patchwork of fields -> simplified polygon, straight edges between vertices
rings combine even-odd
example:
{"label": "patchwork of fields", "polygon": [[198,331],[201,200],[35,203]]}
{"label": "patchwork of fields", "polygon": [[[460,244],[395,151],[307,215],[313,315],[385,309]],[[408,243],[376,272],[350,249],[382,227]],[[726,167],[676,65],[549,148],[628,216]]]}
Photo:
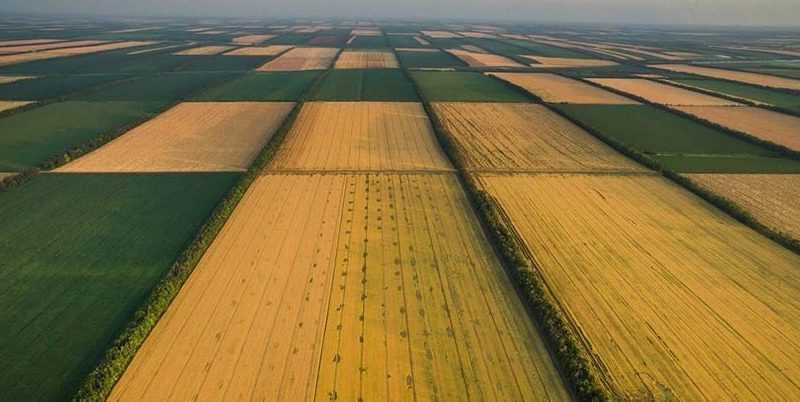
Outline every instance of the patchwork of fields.
{"label": "patchwork of fields", "polygon": [[0,358],[0,400],[191,400],[348,401],[793,400],[800,398],[800,224],[797,203],[800,186],[800,45],[788,31],[658,29],[404,21],[178,19],[88,20],[0,15],[0,249]]}

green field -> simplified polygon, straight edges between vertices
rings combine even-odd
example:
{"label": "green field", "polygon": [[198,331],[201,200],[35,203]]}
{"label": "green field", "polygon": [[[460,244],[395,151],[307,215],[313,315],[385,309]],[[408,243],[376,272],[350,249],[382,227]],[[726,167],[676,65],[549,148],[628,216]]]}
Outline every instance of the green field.
{"label": "green field", "polygon": [[269,45],[276,44],[301,45],[305,44],[314,37],[314,35],[308,34],[285,34],[269,40],[265,44]]}
{"label": "green field", "polygon": [[520,93],[510,88],[498,80],[475,72],[448,72],[414,71],[412,75],[424,97],[431,102],[529,102],[529,99]]}
{"label": "green field", "polygon": [[109,101],[152,101],[170,103],[203,89],[238,77],[241,73],[206,72],[194,73],[169,73],[136,78],[105,87],[97,91],[81,95],[77,100],[102,102]]}
{"label": "green field", "polygon": [[576,58],[593,58],[590,55],[569,49],[552,46],[521,40],[512,40],[510,39],[505,41],[524,49],[525,54],[547,57]]}
{"label": "green field", "polygon": [[20,187],[0,195],[0,218],[5,228],[0,234],[0,323],[0,356],[3,362],[3,373],[0,377],[1,399],[10,401],[67,400],[156,283],[168,269],[236,179],[238,174],[42,174]]}
{"label": "green field", "polygon": [[795,95],[754,86],[727,81],[708,79],[675,79],[673,81],[687,85],[730,95],[768,104],[779,107],[800,112],[800,95]]}
{"label": "green field", "polygon": [[236,56],[215,55],[211,56],[172,56],[183,59],[183,63],[175,71],[248,71],[256,69],[273,58],[270,56]]}
{"label": "green field", "polygon": [[113,74],[95,74],[89,75],[51,76],[24,80],[6,84],[0,85],[0,99],[5,100],[25,100],[38,101],[56,98],[72,93],[90,88],[94,86],[125,78],[125,75]]}
{"label": "green field", "polygon": [[140,48],[135,48],[102,53],[51,59],[0,67],[0,74],[24,74],[41,75],[111,73],[122,73],[139,74],[172,71],[188,61],[180,56],[175,56],[170,53],[181,50],[177,48],[136,55],[128,54]]}
{"label": "green field", "polygon": [[357,36],[351,43],[346,45],[351,48],[368,48],[372,49],[385,48],[389,47],[388,43],[385,36]]}
{"label": "green field", "polygon": [[674,171],[684,173],[746,173],[750,174],[763,173],[779,174],[784,173],[800,173],[800,161],[776,157],[758,156],[694,155],[660,155],[655,158],[664,166]]}
{"label": "green field", "polygon": [[401,70],[393,69],[363,70],[351,70],[331,70],[311,96],[312,100],[333,101],[419,101],[413,85]]}
{"label": "green field", "polygon": [[415,41],[414,36],[406,35],[388,35],[387,38],[389,45],[394,48],[421,48],[428,47],[421,44],[416,40]]}
{"label": "green field", "polygon": [[430,52],[402,51],[396,51],[396,54],[401,65],[407,68],[443,68],[466,67],[465,63],[459,59],[444,51]]}
{"label": "green field", "polygon": [[192,100],[205,101],[297,101],[309,85],[321,73],[317,71],[299,71],[297,72],[253,72],[242,77],[212,88],[193,97]]}

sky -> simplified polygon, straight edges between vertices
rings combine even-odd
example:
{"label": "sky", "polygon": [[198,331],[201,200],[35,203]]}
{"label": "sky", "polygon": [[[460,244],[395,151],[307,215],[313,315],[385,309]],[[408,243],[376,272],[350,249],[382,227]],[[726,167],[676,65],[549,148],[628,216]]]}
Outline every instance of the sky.
{"label": "sky", "polygon": [[730,25],[767,26],[800,26],[800,0],[326,0],[68,0],[3,0],[0,5],[0,12],[107,15],[134,16],[301,17],[388,18],[440,18],[545,22],[630,23],[657,24]]}

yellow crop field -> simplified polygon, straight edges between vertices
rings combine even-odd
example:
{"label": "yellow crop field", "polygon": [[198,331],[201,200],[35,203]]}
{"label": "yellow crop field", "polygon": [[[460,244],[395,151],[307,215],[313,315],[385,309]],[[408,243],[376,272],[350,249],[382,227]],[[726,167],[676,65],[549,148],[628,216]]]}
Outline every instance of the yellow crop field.
{"label": "yellow crop field", "polygon": [[0,100],[0,112],[15,109],[35,102],[30,101],[4,101]]}
{"label": "yellow crop field", "polygon": [[461,49],[446,49],[447,52],[457,57],[466,63],[471,67],[524,67],[523,65],[513,60],[506,57],[486,52],[480,52]]}
{"label": "yellow crop field", "polygon": [[95,45],[55,49],[34,52],[5,55],[0,56],[0,66],[9,65],[41,60],[77,55],[94,53],[112,50],[143,46],[158,43],[150,41],[124,41],[126,42],[107,43],[103,43]]}
{"label": "yellow crop field", "polygon": [[800,152],[800,118],[752,106],[734,107],[696,107],[685,106],[674,108],[725,127],[751,135],[755,137],[781,145]]}
{"label": "yellow crop field", "polygon": [[498,200],[510,222],[584,345],[600,379],[619,397],[635,400],[795,400],[800,398],[800,385],[796,380],[800,362],[800,257],[732,219],[675,184],[657,176],[581,175],[481,175],[479,180],[488,192]]}
{"label": "yellow crop field", "polygon": [[399,65],[394,53],[387,51],[374,51],[366,50],[362,51],[356,50],[346,50],[341,52],[335,63],[334,68],[339,69],[361,69],[384,68],[398,68]]}
{"label": "yellow crop field", "polygon": [[800,90],[800,80],[791,79],[756,73],[728,70],[716,68],[674,64],[665,64],[663,65],[652,65],[652,67],[678,72],[694,74],[704,76],[748,83],[768,87]]}
{"label": "yellow crop field", "polygon": [[352,29],[350,35],[353,36],[381,36],[383,35],[381,31],[377,29]]}
{"label": "yellow crop field", "polygon": [[692,174],[687,176],[692,180],[709,190],[737,204],[761,223],[774,230],[785,234],[795,239],[800,240],[800,193],[800,175],[796,174]]}
{"label": "yellow crop field", "polygon": [[274,56],[282,53],[288,50],[293,48],[295,46],[289,45],[269,45],[271,46],[250,47],[246,47],[240,48],[224,53],[224,55],[231,56]]}
{"label": "yellow crop field", "polygon": [[570,399],[536,330],[485,238],[455,177],[450,174],[404,175],[276,175],[266,174],[255,181],[172,304],[147,339],[110,395],[110,401],[163,400],[368,401],[433,400],[460,400],[466,395],[479,400],[566,400]]}
{"label": "yellow crop field", "polygon": [[421,33],[426,36],[436,39],[444,39],[457,38],[461,37],[460,35],[449,31],[435,30],[422,30]]}
{"label": "yellow crop field", "polygon": [[433,108],[446,131],[454,137],[464,156],[467,169],[477,171],[558,172],[621,172],[640,171],[644,169],[607,146],[585,131],[541,105],[504,103],[434,103]]}
{"label": "yellow crop field", "polygon": [[187,102],[178,105],[149,121],[137,127],[100,148],[57,169],[60,172],[158,172],[181,171],[242,171],[248,168],[253,159],[257,155],[291,110],[294,104],[290,102]]}
{"label": "yellow crop field", "polygon": [[107,41],[96,40],[82,40],[78,41],[64,41],[52,43],[36,44],[32,44],[0,47],[0,54],[11,54],[18,53],[35,52],[67,47],[74,47],[94,45],[105,43]]}
{"label": "yellow crop field", "polygon": [[580,59],[572,58],[550,57],[527,55],[520,56],[529,59],[535,62],[537,64],[530,64],[530,67],[537,68],[564,68],[587,67],[595,67],[614,66],[619,64],[613,61],[598,59]]}
{"label": "yellow crop field", "polygon": [[639,104],[636,101],[593,86],[577,80],[549,73],[488,73],[491,75],[509,82],[524,89],[545,101],[551,103],[594,104]]}
{"label": "yellow crop field", "polygon": [[232,42],[238,45],[256,45],[263,42],[273,38],[277,35],[265,34],[259,35],[249,35],[241,36],[233,38]]}
{"label": "yellow crop field", "polygon": [[227,51],[234,48],[233,46],[202,46],[198,47],[191,48],[174,53],[174,55],[192,56],[197,55],[216,55]]}
{"label": "yellow crop field", "polygon": [[336,48],[294,48],[283,54],[276,59],[270,61],[258,68],[258,71],[288,71],[311,70],[323,70],[329,67],[340,50]]}
{"label": "yellow crop field", "polygon": [[327,170],[350,171],[447,171],[453,169],[434,137],[431,125],[420,103],[404,102],[309,102],[305,104],[271,164],[272,169],[295,171],[314,171]]}
{"label": "yellow crop field", "polygon": [[595,83],[642,98],[654,103],[673,106],[740,106],[741,104],[727,99],[715,97],[675,86],[639,78],[589,78],[588,80]]}

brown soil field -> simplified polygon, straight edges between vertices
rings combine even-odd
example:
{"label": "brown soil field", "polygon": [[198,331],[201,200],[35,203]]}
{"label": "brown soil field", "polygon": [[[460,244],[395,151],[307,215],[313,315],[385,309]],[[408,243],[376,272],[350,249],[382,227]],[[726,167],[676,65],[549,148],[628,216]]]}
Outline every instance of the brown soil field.
{"label": "brown soil field", "polygon": [[639,104],[636,101],[593,86],[577,80],[547,73],[488,73],[491,75],[509,82],[526,90],[546,102],[553,103],[594,104]]}
{"label": "brown soil field", "polygon": [[33,76],[0,76],[0,85],[5,84],[11,83],[23,80],[32,79],[37,77]]}
{"label": "brown soil field", "polygon": [[22,39],[20,40],[10,40],[0,41],[0,47],[16,46],[29,45],[33,45],[47,43],[62,42],[67,40],[65,39]]}
{"label": "brown soil field", "polygon": [[642,98],[654,103],[673,106],[740,106],[741,104],[727,99],[715,97],[671,85],[640,78],[590,78],[586,80]]}
{"label": "brown soil field", "polygon": [[466,63],[471,67],[525,67],[525,66],[506,57],[489,53],[482,53],[459,49],[446,49],[447,52],[457,57]]}
{"label": "brown soil field", "polygon": [[602,381],[619,400],[795,400],[800,398],[800,387],[794,374],[800,372],[800,257],[741,224],[679,186],[657,176],[577,175],[480,176],[481,183],[499,203],[560,306],[589,354],[591,364]]}
{"label": "brown soil field", "polygon": [[423,33],[422,34],[431,38],[438,39],[460,38],[461,36],[455,33],[449,31],[431,30],[423,30],[419,32]]}
{"label": "brown soil field", "polygon": [[796,240],[800,240],[800,193],[800,175],[794,174],[692,174],[687,176],[692,180],[709,190],[728,199],[741,207],[761,223]]}
{"label": "brown soil field", "polygon": [[743,132],[752,136],[781,145],[796,151],[800,151],[800,118],[752,106],[732,107],[698,107],[685,106],[674,108],[736,131]]}
{"label": "brown soil field", "polygon": [[247,35],[233,38],[232,42],[238,45],[256,45],[268,40],[276,37],[276,35],[266,34],[260,35]]}
{"label": "brown soil field", "polygon": [[252,161],[280,125],[293,106],[291,102],[187,102],[178,105],[94,151],[57,169],[60,172],[164,172],[187,171],[242,171],[247,169]]}
{"label": "brown soil field", "polygon": [[172,400],[356,401],[459,400],[467,395],[476,400],[569,400],[568,396],[544,345],[486,239],[456,178],[449,174],[413,175],[267,175],[257,178],[199,264],[133,360],[111,394],[109,401]]}
{"label": "brown soil field", "polygon": [[6,101],[0,100],[0,112],[10,110],[33,103],[35,102],[30,101]]}
{"label": "brown soil field", "polygon": [[275,56],[295,47],[291,45],[269,45],[271,46],[251,47],[245,47],[237,49],[224,53],[224,55],[229,56]]}
{"label": "brown soil field", "polygon": [[800,90],[800,80],[795,80],[762,74],[721,69],[715,68],[685,65],[668,65],[650,65],[653,67],[676,72],[680,72],[694,74],[702,76],[724,79],[768,87]]}
{"label": "brown soil field", "polygon": [[629,160],[570,122],[541,105],[501,103],[434,103],[433,108],[445,130],[453,136],[465,159],[466,168],[473,171],[490,172],[619,172],[645,171],[642,167]]}
{"label": "brown soil field", "polygon": [[394,53],[386,51],[368,51],[346,50],[339,54],[339,56],[334,65],[334,69],[357,69],[380,68],[400,68]]}
{"label": "brown soil field", "polygon": [[52,43],[12,46],[0,47],[0,54],[7,54],[22,53],[43,51],[67,47],[75,47],[95,45],[105,43],[108,41],[94,40],[81,40],[79,41],[64,41]]}
{"label": "brown soil field", "polygon": [[184,50],[174,53],[174,55],[184,55],[188,56],[197,55],[217,55],[227,51],[234,48],[234,46],[203,46],[199,47],[196,47]]}
{"label": "brown soil field", "polygon": [[569,58],[547,57],[527,55],[520,56],[532,60],[539,64],[530,64],[530,67],[537,68],[563,68],[586,67],[593,67],[614,66],[619,64],[613,61],[598,59],[579,59]]}
{"label": "brown soil field", "polygon": [[288,71],[311,70],[323,70],[329,67],[340,50],[336,48],[295,48],[270,61],[258,68],[258,71]]}
{"label": "brown soil field", "polygon": [[414,39],[421,45],[425,46],[429,46],[431,43],[428,41],[419,36],[415,36]]}
{"label": "brown soil field", "polygon": [[276,155],[270,167],[277,170],[326,171],[446,171],[453,169],[437,143],[427,116],[420,103],[404,102],[309,102],[304,104],[298,117]]}

